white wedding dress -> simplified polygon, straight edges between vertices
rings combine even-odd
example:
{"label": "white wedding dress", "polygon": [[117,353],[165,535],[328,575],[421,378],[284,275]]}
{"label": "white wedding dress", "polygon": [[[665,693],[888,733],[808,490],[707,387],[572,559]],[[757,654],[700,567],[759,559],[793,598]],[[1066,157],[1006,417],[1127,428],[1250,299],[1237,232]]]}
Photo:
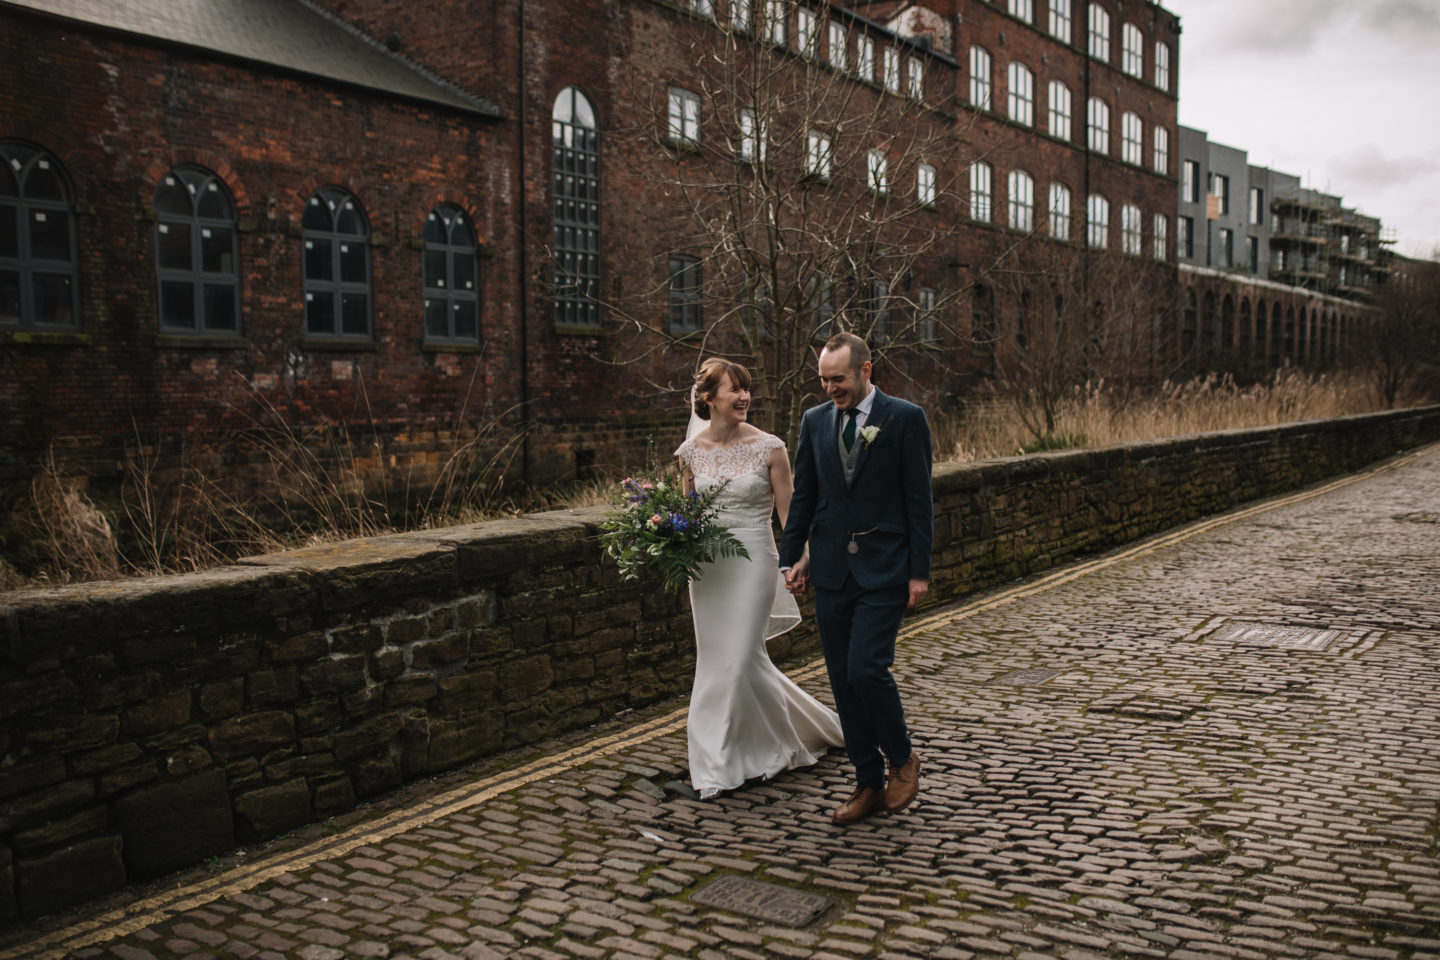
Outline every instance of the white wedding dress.
{"label": "white wedding dress", "polygon": [[773,496],[767,464],[773,449],[785,447],[779,438],[768,434],[727,448],[703,449],[691,438],[675,451],[693,475],[698,491],[729,482],[716,500],[717,521],[745,545],[750,557],[723,558],[705,566],[689,587],[696,638],[696,669],[688,717],[689,762],[692,785],[703,799],[740,786],[748,779],[773,776],[785,770],[814,764],[829,748],[844,745],[838,715],[802,690],[770,661],[764,641],[796,626],[801,619],[794,598],[784,589],[772,527]]}

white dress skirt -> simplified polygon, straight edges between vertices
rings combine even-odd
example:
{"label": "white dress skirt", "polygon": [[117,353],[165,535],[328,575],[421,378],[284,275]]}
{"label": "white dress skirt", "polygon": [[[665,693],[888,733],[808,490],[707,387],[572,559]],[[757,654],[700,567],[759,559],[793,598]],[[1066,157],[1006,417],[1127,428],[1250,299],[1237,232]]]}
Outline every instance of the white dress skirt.
{"label": "white dress skirt", "polygon": [[773,493],[769,484],[768,462],[772,449],[785,446],[779,438],[768,434],[728,448],[703,450],[691,439],[675,451],[691,471],[700,491],[727,482],[716,502],[717,520],[745,545],[750,558],[724,558],[704,566],[689,587],[696,640],[696,667],[688,718],[688,750],[692,787],[705,799],[755,778],[770,778],[786,770],[816,763],[830,748],[844,745],[838,715],[802,690],[770,661],[764,642],[796,626],[801,618],[793,597],[784,589],[771,524]]}

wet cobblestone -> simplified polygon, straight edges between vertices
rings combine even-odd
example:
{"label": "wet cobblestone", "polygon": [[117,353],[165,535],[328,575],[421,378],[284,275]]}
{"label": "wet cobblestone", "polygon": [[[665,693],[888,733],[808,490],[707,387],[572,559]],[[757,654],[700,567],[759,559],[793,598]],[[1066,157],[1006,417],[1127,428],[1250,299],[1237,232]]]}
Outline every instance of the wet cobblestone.
{"label": "wet cobblestone", "polygon": [[[911,811],[844,829],[830,826],[827,813],[847,791],[846,767],[838,750],[818,765],[702,803],[665,787],[684,776],[684,729],[632,744],[415,827],[73,951],[86,960],[169,958],[586,958],[1043,958],[1156,957],[1184,960],[1294,958],[1440,960],[1440,524],[1416,520],[1440,510],[1440,448],[1354,483],[1100,562],[1005,603],[960,605],[919,618],[901,644],[896,669],[923,760],[921,797]],[[822,894],[836,903],[819,921],[799,931],[698,904],[689,896],[724,873]],[[1321,650],[1224,635],[1235,622],[1336,632]],[[821,670],[797,670],[806,688],[828,700]],[[1025,684],[995,682],[1016,671],[1044,671]]]}

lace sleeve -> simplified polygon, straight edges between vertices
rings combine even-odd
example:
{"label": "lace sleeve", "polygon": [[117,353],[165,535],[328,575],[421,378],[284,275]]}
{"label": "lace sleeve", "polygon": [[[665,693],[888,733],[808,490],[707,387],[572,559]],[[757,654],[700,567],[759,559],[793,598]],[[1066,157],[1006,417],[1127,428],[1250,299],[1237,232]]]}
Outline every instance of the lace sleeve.
{"label": "lace sleeve", "polygon": [[671,455],[681,460],[689,467],[690,465],[690,458],[694,449],[694,443],[693,439],[687,439],[680,444]]}

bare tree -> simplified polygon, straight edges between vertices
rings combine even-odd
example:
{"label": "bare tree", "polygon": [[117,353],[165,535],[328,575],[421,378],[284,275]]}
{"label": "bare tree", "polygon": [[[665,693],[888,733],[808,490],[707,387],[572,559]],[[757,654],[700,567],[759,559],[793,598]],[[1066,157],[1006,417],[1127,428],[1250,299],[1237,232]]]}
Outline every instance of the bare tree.
{"label": "bare tree", "polygon": [[1063,400],[1083,383],[1104,380],[1123,395],[1159,378],[1164,350],[1164,333],[1173,317],[1175,290],[1168,273],[1133,256],[1039,240],[1011,253],[991,272],[995,285],[1009,303],[1013,320],[1003,328],[1009,335],[996,338],[994,370],[997,390],[1005,397],[1037,440],[1053,436]]}
{"label": "bare tree", "polygon": [[1433,399],[1440,394],[1440,256],[1430,260],[1400,259],[1394,274],[1377,297],[1369,328],[1360,335],[1356,360],[1378,396],[1388,408],[1394,408],[1401,399],[1413,394],[1420,400]]}
{"label": "bare tree", "polygon": [[[623,50],[614,55],[633,68],[617,105],[616,136],[635,159],[632,174],[646,186],[648,234],[669,237],[666,250],[634,249],[625,255],[650,279],[637,290],[600,295],[612,323],[630,335],[607,341],[607,360],[649,373],[656,391],[669,390],[703,353],[729,355],[752,367],[761,425],[792,436],[809,395],[816,344],[841,328],[864,336],[888,360],[923,347],[927,363],[944,363],[935,343],[969,335],[954,324],[959,285],[954,240],[961,218],[955,197],[955,171],[965,169],[964,125],[944,93],[924,89],[925,52],[882,34],[866,35],[866,22],[837,10],[813,21],[816,38],[788,36],[782,44],[762,16],[746,24],[690,18],[673,40],[688,66],[680,78]],[[828,54],[830,30],[843,31],[847,63]],[[795,0],[785,0],[786,26],[797,24]],[[653,359],[678,350],[687,358],[683,367],[672,358]],[[754,4],[758,15],[774,5]]]}

